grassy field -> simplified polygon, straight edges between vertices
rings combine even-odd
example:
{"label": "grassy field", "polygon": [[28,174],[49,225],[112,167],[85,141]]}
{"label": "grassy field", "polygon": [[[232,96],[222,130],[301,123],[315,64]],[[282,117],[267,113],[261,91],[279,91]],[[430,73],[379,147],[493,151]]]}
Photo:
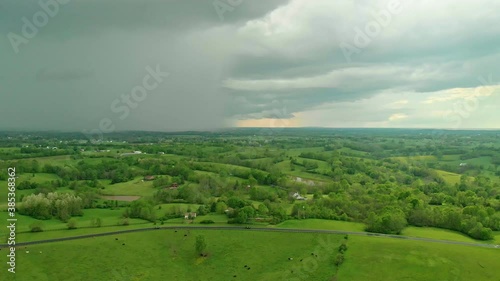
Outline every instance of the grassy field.
{"label": "grassy field", "polygon": [[[49,220],[38,220],[31,217],[18,214],[16,214],[17,221],[16,230],[18,234],[19,241],[27,241],[22,239],[22,237],[27,236],[31,237],[29,241],[47,239],[46,233],[50,233],[61,230],[61,232],[57,234],[53,234],[54,237],[62,237],[74,232],[68,232],[66,223],[54,218]],[[80,217],[73,217],[76,221],[76,226],[85,230],[86,233],[94,233],[98,228],[90,228],[92,219],[97,218],[101,218],[102,227],[109,226],[116,226],[121,219],[120,218],[125,208],[115,209],[116,210],[104,209],[83,209],[84,215]],[[39,233],[29,233],[29,235],[24,233],[30,230],[30,224],[35,222],[40,222],[44,231]],[[129,219],[129,224],[143,224],[147,221],[140,219]],[[5,236],[7,235],[7,231],[1,228],[0,235],[0,243],[4,243]],[[8,217],[7,212],[0,212],[0,220],[5,221]]]}
{"label": "grassy field", "polygon": [[346,259],[339,271],[338,280],[347,280],[351,281],[362,280],[379,281],[398,280],[432,280],[465,281],[473,280],[482,281],[500,281],[500,272],[498,268],[498,262],[500,258],[500,249],[487,249],[462,246],[393,239],[366,237],[349,237],[349,249],[346,254]]}
{"label": "grassy field", "polygon": [[324,220],[316,219],[307,219],[305,220],[289,220],[279,224],[275,227],[284,228],[291,228],[314,229],[339,230],[348,231],[364,231],[364,224],[360,223],[347,222],[341,221]]}
{"label": "grassy field", "polygon": [[[31,246],[18,252],[16,280],[20,281],[25,280],[49,281],[58,280],[91,280],[95,281],[124,280],[180,280],[184,281],[195,280],[291,280],[293,270],[298,274],[306,274],[314,280],[328,280],[334,273],[334,268],[330,261],[333,257],[334,252],[321,248],[321,242],[326,241],[330,250],[338,247],[341,236],[306,234],[261,233],[250,231],[213,231],[159,230],[157,231],[126,234]],[[207,243],[208,258],[199,257],[195,252],[195,239],[196,235],[203,235]],[[324,256],[316,262],[319,266],[312,272],[306,271],[300,260],[310,258],[313,251]],[[9,280],[6,275],[2,273],[0,280]],[[288,257],[293,257],[294,261],[289,261]]]}
{"label": "grassy field", "polygon": [[106,188],[102,191],[104,195],[126,195],[147,196],[151,196],[158,190],[153,187],[152,182],[146,181],[142,181],[142,177],[138,177],[133,180],[126,182],[113,184],[109,184],[108,181],[102,181]]}
{"label": "grassy field", "polygon": [[304,179],[305,180],[311,180],[321,182],[325,182],[330,180],[332,179],[328,177],[323,175],[310,173],[300,170],[304,168],[303,167],[295,165],[295,170],[293,171],[290,170],[290,161],[286,160],[276,164],[276,167],[280,169],[284,174],[295,177],[300,177]]}
{"label": "grassy field", "polygon": [[287,154],[288,156],[297,157],[302,153],[309,152],[314,152],[319,153],[324,151],[324,148],[322,147],[309,147],[305,148],[301,148],[291,149],[287,150]]}
{"label": "grassy field", "polygon": [[31,174],[33,173],[24,173],[26,174],[21,174],[19,175],[19,179],[17,181],[18,184],[23,181],[27,181],[34,182],[41,184],[42,184],[56,180],[58,180],[61,178],[54,174],[40,173]]}
{"label": "grassy field", "polygon": [[440,170],[435,170],[438,174],[440,176],[449,184],[453,184],[452,185],[460,183],[460,181],[461,175],[459,174],[449,172]]}
{"label": "grassy field", "polygon": [[411,227],[411,226],[404,229],[401,235],[414,237],[429,238],[443,240],[459,241],[464,242],[481,243],[485,243],[485,241],[481,241],[475,240],[465,235],[458,232],[443,229],[426,227]]}
{"label": "grassy field", "polygon": [[480,157],[463,160],[459,159],[452,161],[446,162],[448,163],[456,165],[458,165],[461,163],[466,163],[476,165],[491,165],[491,157],[485,156],[487,157]]}
{"label": "grassy field", "polygon": [[61,165],[68,164],[73,164],[77,162],[77,160],[73,160],[70,155],[62,155],[58,156],[39,157],[35,158],[26,158],[22,160],[36,160],[41,164]]}
{"label": "grassy field", "polygon": [[[125,234],[30,246],[17,252],[16,280],[48,280],[89,280],[102,281],[117,280],[121,281],[136,280],[273,280],[347,280],[351,281],[380,280],[441,280],[466,281],[470,280],[493,281],[500,281],[500,273],[497,269],[500,250],[373,237],[349,237],[345,261],[339,270],[337,279],[333,279],[336,270],[332,262],[343,236],[323,234],[272,233],[248,231],[188,230],[168,230]],[[208,258],[199,257],[195,252],[195,239],[196,235],[204,235],[207,245]],[[12,280],[2,273],[0,280]]]}
{"label": "grassy field", "polygon": [[[406,236],[424,238],[429,238],[433,239],[454,241],[474,243],[489,243],[500,244],[500,232],[495,232],[495,239],[492,241],[484,241],[476,240],[458,232],[443,229],[427,227],[415,227],[409,226],[402,231],[401,235]],[[304,220],[289,220],[276,225],[276,227],[283,228],[312,229],[339,230],[346,231],[352,231],[365,232],[365,225],[362,223],[314,219],[306,219]]]}
{"label": "grassy field", "polygon": [[426,155],[422,155],[420,156],[407,156],[395,157],[391,157],[391,159],[397,160],[403,163],[410,164],[408,163],[419,162],[432,162],[437,161],[437,158],[434,156]]}

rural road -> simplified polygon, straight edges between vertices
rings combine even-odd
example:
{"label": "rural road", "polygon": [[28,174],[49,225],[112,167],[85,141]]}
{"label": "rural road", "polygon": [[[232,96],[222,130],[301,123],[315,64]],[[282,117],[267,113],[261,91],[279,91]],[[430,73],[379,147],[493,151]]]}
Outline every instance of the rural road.
{"label": "rural road", "polygon": [[[328,234],[353,235],[362,236],[379,237],[397,239],[421,241],[428,242],[446,244],[460,245],[487,248],[493,248],[500,249],[500,245],[477,243],[443,240],[395,235],[350,231],[332,230],[310,229],[273,228],[256,227],[252,227],[249,229],[245,227],[237,226],[162,226],[160,227],[152,227],[117,231],[102,233],[59,238],[50,239],[35,241],[16,243],[16,247],[64,241],[73,240],[96,237],[114,235],[128,233],[150,231],[159,231],[168,229],[177,230],[185,229],[206,230],[236,230],[270,232],[302,233],[321,233]],[[0,248],[6,248],[10,245],[4,244],[0,244]]]}

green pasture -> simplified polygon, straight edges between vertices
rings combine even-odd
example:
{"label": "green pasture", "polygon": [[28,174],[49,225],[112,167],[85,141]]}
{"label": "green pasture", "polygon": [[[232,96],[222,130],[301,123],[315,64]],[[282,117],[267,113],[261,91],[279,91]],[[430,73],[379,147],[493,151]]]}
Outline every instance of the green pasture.
{"label": "green pasture", "polygon": [[[331,262],[342,237],[316,234],[268,233],[250,231],[186,230],[175,231],[170,229],[92,238],[30,246],[17,252],[16,281],[29,280],[45,281],[62,280],[91,280],[95,281],[124,280],[180,280],[184,281],[197,280],[252,280],[290,280],[295,276],[307,275],[312,280],[328,280],[333,276],[335,269]],[[208,257],[200,257],[195,251],[195,240],[197,235],[203,235],[206,240]],[[301,261],[319,264],[313,272]],[[311,258],[311,252],[316,252],[317,258]],[[0,280],[6,280],[7,275],[3,273]],[[294,258],[291,262],[290,257]]]}
{"label": "green pasture", "polygon": [[498,268],[498,262],[500,258],[500,250],[476,247],[397,239],[374,237],[349,236],[349,248],[345,256],[345,261],[339,271],[337,280],[346,280],[355,281],[359,280],[382,281],[417,280],[421,281],[434,280],[465,281],[473,280],[490,281],[500,281],[500,272]]}

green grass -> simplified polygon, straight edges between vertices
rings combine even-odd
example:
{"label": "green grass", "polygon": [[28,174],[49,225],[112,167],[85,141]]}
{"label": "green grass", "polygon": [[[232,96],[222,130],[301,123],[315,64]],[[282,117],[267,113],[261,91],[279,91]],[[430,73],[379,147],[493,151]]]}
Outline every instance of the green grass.
{"label": "green grass", "polygon": [[36,173],[35,172],[34,177],[32,173],[26,173],[22,174],[19,174],[19,179],[16,180],[17,184],[18,184],[23,181],[27,181],[34,182],[41,184],[47,183],[48,181],[49,183],[52,181],[61,179],[60,177],[54,174],[40,173]]}
{"label": "green grass", "polygon": [[427,155],[423,155],[419,156],[407,156],[393,157],[389,157],[392,159],[400,161],[400,162],[408,164],[414,162],[433,162],[437,161],[437,158],[435,156]]}
{"label": "green grass", "polygon": [[[440,240],[444,240],[464,242],[475,243],[495,243],[500,244],[500,232],[495,232],[495,239],[492,241],[484,241],[476,240],[457,232],[443,229],[427,227],[415,227],[409,226],[402,231],[401,235],[405,236],[423,238],[428,238]],[[365,225],[361,223],[329,220],[313,219],[305,219],[303,220],[290,220],[280,223],[275,227],[284,228],[313,229],[336,230],[365,232]]]}
{"label": "green grass", "polygon": [[195,170],[194,173],[197,175],[203,175],[215,177],[217,178],[218,177],[225,180],[232,182],[236,182],[237,181],[241,183],[242,181],[247,180],[247,179],[234,176],[224,176],[222,177],[219,173],[204,171]]}
{"label": "green grass", "polygon": [[328,177],[323,175],[310,173],[302,171],[303,167],[295,165],[295,170],[293,171],[290,170],[290,161],[286,160],[276,164],[275,167],[279,168],[284,174],[294,177],[300,177],[305,180],[311,180],[321,182],[331,181],[331,178]]}
{"label": "green grass", "polygon": [[[343,235],[299,233],[279,233],[259,232],[248,230],[239,231],[199,230],[174,230],[173,229],[124,234],[29,246],[17,251],[16,280],[69,280],[106,280],[218,280],[315,280],[384,281],[415,280],[419,281],[438,280],[469,281],[467,280],[496,281],[500,280],[500,271],[498,271],[499,250],[398,239],[371,237],[350,236],[344,263],[339,269],[337,279],[333,279],[335,268],[332,261],[337,253],[337,248],[343,239]],[[204,235],[207,245],[208,258],[199,257],[195,252],[195,240],[197,235]],[[2,273],[0,280],[12,280],[11,276]],[[246,270],[245,265],[249,266],[252,270]]]}
{"label": "green grass", "polygon": [[[118,280],[180,280],[184,281],[197,280],[251,280],[289,280],[294,276],[291,271],[299,272],[312,280],[328,280],[334,273],[334,268],[331,264],[335,249],[340,243],[341,237],[321,234],[270,233],[249,231],[216,231],[180,230],[176,233],[171,229],[93,238],[29,246],[26,254],[25,249],[17,252],[16,281],[30,280],[45,281],[62,280],[68,281],[85,280],[101,281]],[[199,257],[195,252],[195,240],[197,235],[204,235],[207,244],[208,258]],[[308,267],[300,259],[319,265],[311,272],[307,271]],[[310,252],[316,252],[322,258],[316,264]],[[0,280],[10,280],[6,274],[2,274]],[[289,261],[288,257],[293,257],[294,261]],[[248,265],[251,269],[247,270],[244,265]],[[321,244],[326,241],[326,245]]]}
{"label": "green grass", "polygon": [[104,233],[118,231],[130,229],[137,229],[144,228],[153,227],[152,223],[139,220],[130,219],[130,225],[126,226],[120,226],[114,225],[108,226],[104,226],[97,228],[89,228],[89,227],[73,229],[72,230],[64,229],[47,231],[36,233],[27,232],[19,233],[15,236],[18,242],[24,242],[37,241],[41,240],[58,238],[69,237],[92,234]]}
{"label": "green grass", "polygon": [[465,235],[460,233],[448,230],[436,228],[424,227],[413,227],[409,226],[403,230],[402,235],[407,236],[415,237],[428,238],[443,240],[459,241],[463,242],[480,243],[485,243],[482,241],[476,240]]}
{"label": "green grass", "polygon": [[494,234],[494,240],[493,242],[500,245],[500,231],[495,231]]}
{"label": "green grass", "polygon": [[452,185],[460,183],[460,181],[461,175],[459,174],[449,172],[440,170],[435,170],[438,174],[440,176],[449,184],[453,184]]}
{"label": "green grass", "polygon": [[195,223],[198,223],[204,220],[211,220],[215,222],[216,223],[227,223],[228,219],[226,215],[218,214],[211,214],[203,216],[198,216],[195,221]]}
{"label": "green grass", "polygon": [[[124,207],[112,210],[110,209],[83,209],[83,216],[76,216],[72,218],[76,220],[78,228],[86,228],[90,226],[93,218],[100,218],[101,220],[102,226],[115,226],[120,219],[125,209]],[[21,233],[30,231],[30,225],[35,222],[40,222],[44,231],[63,230],[67,230],[67,223],[61,221],[55,218],[47,220],[40,220],[27,216],[16,213],[17,223],[17,232]],[[139,224],[147,222],[140,219],[129,219],[129,224]],[[8,217],[8,212],[0,212],[0,220],[5,221]],[[0,231],[0,238],[4,239],[6,232],[2,228]],[[35,237],[38,233],[34,233]]]}
{"label": "green grass", "polygon": [[453,161],[445,161],[446,163],[451,164],[458,166],[461,163],[465,163],[475,165],[483,165],[487,166],[492,164],[491,159],[491,157],[487,156],[483,156],[485,157],[480,157],[468,159],[459,159],[459,158]]}
{"label": "green grass", "polygon": [[152,182],[148,181],[142,181],[142,177],[138,177],[133,180],[127,182],[112,184],[105,184],[105,189],[102,191],[104,195],[124,195],[147,196],[151,196],[158,190],[153,187]]}
{"label": "green grass", "polygon": [[360,231],[360,232],[364,231],[364,224],[360,223],[349,222],[341,221],[325,220],[317,219],[307,219],[303,220],[290,220],[280,223],[275,227],[284,228],[290,228],[313,229],[336,230],[351,231]]}
{"label": "green grass", "polygon": [[443,161],[460,161],[460,155],[443,155],[442,159],[440,160]]}
{"label": "green grass", "polygon": [[294,157],[298,157],[301,153],[306,152],[316,152],[316,153],[325,151],[323,147],[309,147],[307,148],[300,148],[287,150],[287,155]]}
{"label": "green grass", "polygon": [[338,280],[348,280],[352,281],[363,280],[377,281],[404,280],[441,280],[464,281],[474,280],[489,281],[500,281],[500,272],[498,268],[498,262],[500,258],[500,250],[453,245],[384,238],[349,236],[349,248],[346,253],[345,260],[338,273]]}
{"label": "green grass", "polygon": [[76,163],[81,160],[73,160],[70,155],[62,155],[58,156],[52,156],[44,157],[28,158],[22,159],[23,161],[32,160],[36,160],[41,164],[61,165],[68,164],[76,164]]}

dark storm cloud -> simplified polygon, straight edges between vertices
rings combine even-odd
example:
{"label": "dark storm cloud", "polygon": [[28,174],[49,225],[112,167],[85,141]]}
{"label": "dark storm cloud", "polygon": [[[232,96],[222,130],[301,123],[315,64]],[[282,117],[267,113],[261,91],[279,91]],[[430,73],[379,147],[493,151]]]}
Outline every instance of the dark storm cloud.
{"label": "dark storm cloud", "polygon": [[[45,129],[54,128],[73,130],[96,128],[103,118],[110,118],[119,130],[133,129],[170,130],[219,128],[241,119],[284,119],[303,118],[310,125],[363,125],[367,123],[389,127],[395,121],[399,125],[426,124],[433,126],[426,111],[437,115],[449,111],[452,105],[443,103],[474,96],[474,87],[499,83],[500,38],[499,17],[495,11],[500,9],[500,2],[493,0],[483,0],[474,2],[440,1],[405,1],[400,13],[392,14],[364,47],[356,46],[355,40],[368,25],[381,20],[386,14],[389,1],[301,0],[243,1],[220,17],[212,0],[189,1],[171,0],[122,1],[114,0],[73,0],[58,6],[57,13],[28,37],[23,35],[24,20],[33,21],[33,15],[43,10],[37,0],[7,0],[0,2],[0,53],[2,85],[0,89],[0,128],[9,127]],[[146,68],[158,66],[171,75],[156,87],[122,120],[112,109],[112,104],[131,94],[147,74]],[[489,95],[492,101],[482,103],[482,108],[496,118],[500,117],[498,111],[486,106],[495,100],[497,93]],[[5,117],[20,111],[25,112],[24,117],[8,121]],[[347,60],[345,43],[357,48]],[[9,33],[24,37],[24,41],[13,44]],[[494,77],[485,83],[479,77]],[[480,122],[471,117],[469,123]]]}

